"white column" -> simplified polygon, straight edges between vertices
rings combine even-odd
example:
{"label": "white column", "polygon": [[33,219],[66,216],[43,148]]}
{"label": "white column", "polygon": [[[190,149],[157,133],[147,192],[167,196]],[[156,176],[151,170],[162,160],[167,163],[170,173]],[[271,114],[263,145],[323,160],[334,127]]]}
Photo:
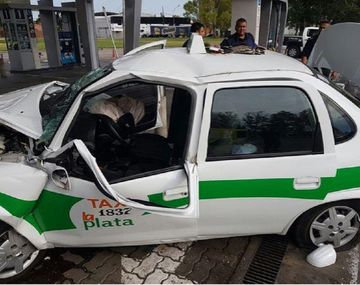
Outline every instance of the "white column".
{"label": "white column", "polygon": [[261,5],[261,0],[232,0],[232,14],[231,29],[233,34],[235,32],[235,28],[236,20],[240,18],[244,18],[247,20],[248,28],[247,30],[254,36],[256,42],[258,42],[259,36],[260,13],[259,5]]}

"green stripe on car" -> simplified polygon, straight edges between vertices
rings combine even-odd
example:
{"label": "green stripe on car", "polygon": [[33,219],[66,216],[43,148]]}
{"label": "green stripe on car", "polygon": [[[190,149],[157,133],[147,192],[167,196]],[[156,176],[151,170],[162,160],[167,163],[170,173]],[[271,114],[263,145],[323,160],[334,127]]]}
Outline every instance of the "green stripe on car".
{"label": "green stripe on car", "polygon": [[[321,185],[318,189],[310,190],[295,190],[293,186],[294,179],[287,178],[269,179],[251,179],[219,181],[200,181],[199,186],[199,194],[200,200],[215,199],[238,198],[287,198],[323,200],[328,193],[354,188],[360,187],[360,167],[339,169],[335,177],[321,179]],[[12,215],[19,218],[23,218],[31,224],[40,234],[46,231],[63,230],[76,229],[70,217],[70,211],[73,206],[84,198],[80,198],[53,192],[44,189],[37,201],[29,201],[18,199],[2,193],[0,193],[0,206],[7,210]],[[162,193],[157,193],[148,196],[149,201],[165,207],[177,208],[188,204],[188,198],[184,198],[171,201],[164,201]]]}
{"label": "green stripe on car", "polygon": [[[295,179],[291,178],[260,179],[227,180],[223,181],[219,180],[215,181],[200,181],[199,186],[199,196],[200,200],[214,199],[235,198],[285,198],[308,199],[323,200],[328,193],[354,188],[360,187],[360,167],[339,169],[335,177],[326,177],[321,179],[321,184],[318,189],[310,190],[295,190],[293,184]],[[182,199],[171,201],[164,201],[162,198],[162,192],[157,194],[149,195],[149,200],[160,205],[170,207],[177,207],[185,205],[188,203],[188,199]]]}

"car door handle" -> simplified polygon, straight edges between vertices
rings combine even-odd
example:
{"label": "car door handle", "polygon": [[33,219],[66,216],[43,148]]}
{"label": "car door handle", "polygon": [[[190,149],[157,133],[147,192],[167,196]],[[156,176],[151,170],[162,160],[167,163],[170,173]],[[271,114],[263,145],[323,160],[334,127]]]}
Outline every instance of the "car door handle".
{"label": "car door handle", "polygon": [[163,192],[163,198],[165,201],[169,201],[183,198],[188,197],[188,192],[186,188],[186,186],[182,186],[184,187],[179,187],[172,189],[167,190]]}
{"label": "car door handle", "polygon": [[295,178],[294,181],[294,189],[297,190],[310,190],[317,189],[320,187],[321,183],[321,178],[317,177],[301,177],[299,178]]}

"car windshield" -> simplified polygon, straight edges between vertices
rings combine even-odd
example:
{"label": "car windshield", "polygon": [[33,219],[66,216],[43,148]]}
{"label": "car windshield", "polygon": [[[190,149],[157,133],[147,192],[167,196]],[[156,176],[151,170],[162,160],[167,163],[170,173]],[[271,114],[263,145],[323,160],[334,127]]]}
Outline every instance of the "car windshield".
{"label": "car windshield", "polygon": [[52,94],[45,93],[42,98],[40,104],[40,110],[42,117],[43,134],[42,135],[37,142],[37,145],[43,144],[48,145],[52,139],[60,125],[67,112],[76,98],[80,91],[112,72],[112,65],[103,68],[99,68],[92,71],[88,73],[78,80],[71,85],[57,92],[51,93]]}

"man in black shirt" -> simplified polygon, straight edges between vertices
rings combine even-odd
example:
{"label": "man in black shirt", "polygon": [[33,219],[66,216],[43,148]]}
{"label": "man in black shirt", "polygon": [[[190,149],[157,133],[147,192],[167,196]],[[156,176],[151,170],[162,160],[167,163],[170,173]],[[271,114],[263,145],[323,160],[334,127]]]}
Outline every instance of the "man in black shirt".
{"label": "man in black shirt", "polygon": [[247,23],[246,19],[242,18],[241,18],[236,21],[235,30],[237,31],[229,37],[223,40],[220,45],[223,48],[229,48],[238,46],[243,45],[247,46],[253,49],[257,47],[257,45],[252,34],[247,32]]}
{"label": "man in black shirt", "polygon": [[319,33],[308,40],[303,50],[302,55],[301,61],[305,64],[307,64],[312,51],[320,34],[322,30],[324,30],[330,26],[330,21],[326,20],[322,20],[321,22],[320,20]]}

